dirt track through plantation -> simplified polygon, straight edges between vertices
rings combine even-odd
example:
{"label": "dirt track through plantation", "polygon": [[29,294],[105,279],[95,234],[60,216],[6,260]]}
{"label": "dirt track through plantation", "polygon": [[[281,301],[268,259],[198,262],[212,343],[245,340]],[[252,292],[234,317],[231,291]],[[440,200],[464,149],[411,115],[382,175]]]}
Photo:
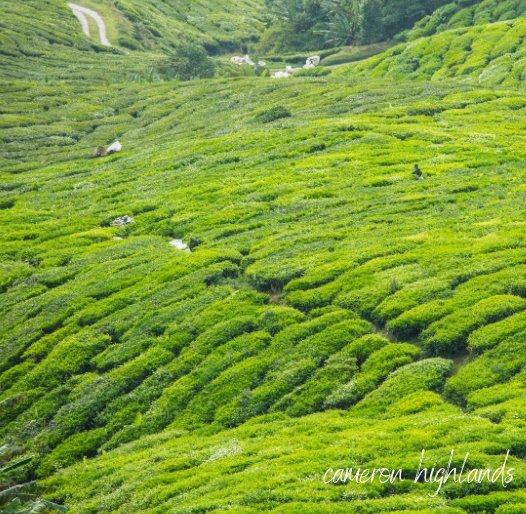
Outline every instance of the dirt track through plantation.
{"label": "dirt track through plantation", "polygon": [[81,24],[83,32],[89,37],[90,35],[90,31],[89,24],[87,16],[91,17],[97,25],[99,31],[99,35],[100,43],[104,46],[112,46],[107,37],[106,28],[105,22],[102,17],[95,11],[91,9],[80,6],[72,3],[68,3],[68,5],[72,10],[75,15]]}

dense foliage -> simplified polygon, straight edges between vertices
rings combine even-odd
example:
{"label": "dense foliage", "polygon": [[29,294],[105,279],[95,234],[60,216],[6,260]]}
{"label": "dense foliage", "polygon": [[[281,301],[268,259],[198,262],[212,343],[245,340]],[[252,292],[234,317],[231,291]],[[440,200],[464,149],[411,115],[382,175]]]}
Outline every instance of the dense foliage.
{"label": "dense foliage", "polygon": [[265,0],[271,14],[272,27],[263,37],[262,45],[265,50],[273,49],[278,50],[301,50],[351,44],[365,44],[388,40],[401,31],[412,26],[415,22],[444,4],[447,0],[420,0],[409,2],[402,0]]}
{"label": "dense foliage", "polygon": [[173,53],[168,56],[165,61],[160,64],[158,69],[163,78],[184,80],[188,80],[213,77],[215,73],[215,64],[202,47],[190,44],[181,44],[175,48]]}

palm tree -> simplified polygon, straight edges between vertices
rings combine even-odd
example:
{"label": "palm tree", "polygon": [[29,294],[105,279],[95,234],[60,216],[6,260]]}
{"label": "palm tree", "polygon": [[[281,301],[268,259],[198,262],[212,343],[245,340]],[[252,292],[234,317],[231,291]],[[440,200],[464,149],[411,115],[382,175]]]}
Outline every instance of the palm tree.
{"label": "palm tree", "polygon": [[329,20],[325,25],[321,32],[324,34],[327,44],[334,46],[346,45],[355,42],[359,38],[361,23],[361,16],[363,0],[325,0],[324,4],[327,11]]}

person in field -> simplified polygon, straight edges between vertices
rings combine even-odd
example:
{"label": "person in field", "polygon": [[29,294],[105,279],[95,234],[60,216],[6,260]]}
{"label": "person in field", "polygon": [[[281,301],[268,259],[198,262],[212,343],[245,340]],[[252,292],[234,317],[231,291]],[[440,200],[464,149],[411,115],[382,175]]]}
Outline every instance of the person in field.
{"label": "person in field", "polygon": [[418,164],[415,164],[415,167],[413,172],[412,172],[415,176],[416,180],[421,180],[424,178],[421,169],[420,169]]}

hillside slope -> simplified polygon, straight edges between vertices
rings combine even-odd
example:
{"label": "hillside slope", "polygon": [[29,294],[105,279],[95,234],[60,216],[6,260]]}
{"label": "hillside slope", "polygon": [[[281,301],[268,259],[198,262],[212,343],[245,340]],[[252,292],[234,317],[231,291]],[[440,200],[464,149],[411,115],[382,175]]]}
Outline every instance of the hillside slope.
{"label": "hillside slope", "polygon": [[[110,40],[115,47],[158,52],[168,52],[182,42],[189,41],[204,45],[211,53],[220,53],[225,51],[240,50],[242,45],[255,40],[262,29],[263,0],[243,0],[206,2],[199,1],[151,3],[140,0],[83,0],[75,3],[100,13],[108,26]],[[99,50],[96,36],[91,41],[83,35],[79,24],[65,1],[59,0],[47,0],[43,2],[29,0],[20,4],[4,2],[0,6],[2,33],[2,53],[9,56],[17,49],[21,55],[32,55],[30,51],[38,51],[40,44],[66,46],[83,49],[94,48]],[[35,19],[39,20],[38,24],[33,23]]]}
{"label": "hillside slope", "polygon": [[408,34],[408,39],[415,39],[452,29],[475,26],[482,26],[486,24],[501,21],[505,21],[523,17],[526,13],[526,3],[522,0],[487,0],[475,1],[471,0],[463,1],[457,0],[438,9],[431,15],[424,18],[419,22],[415,26]]}
{"label": "hillside slope", "polygon": [[243,50],[246,44],[257,39],[262,29],[262,0],[240,0],[233,2],[176,2],[154,3],[137,0],[102,1],[86,0],[77,4],[97,10],[105,22],[112,47],[101,46],[95,25],[90,39],[83,33],[81,25],[64,0],[28,1],[22,3],[0,2],[0,75],[4,81],[11,79],[62,81],[91,84],[156,79],[169,56],[173,55],[181,44],[189,43],[203,46],[211,55]]}
{"label": "hillside slope", "polygon": [[[183,41],[192,41],[203,45],[209,53],[214,54],[237,51],[242,51],[244,45],[257,40],[264,27],[262,20],[264,13],[264,0],[216,0],[212,2],[205,0],[166,1],[161,4],[142,0],[115,0],[113,4],[133,26],[131,36],[136,44],[147,50],[158,50],[169,51]],[[121,35],[120,43],[125,45],[132,43]]]}
{"label": "hillside slope", "polygon": [[[0,76],[2,80],[21,79],[29,81],[71,81],[84,84],[107,83],[117,80],[127,80],[134,75],[146,76],[149,69],[155,68],[157,63],[164,58],[161,54],[154,55],[141,52],[126,52],[116,47],[109,48],[101,45],[97,37],[90,39],[83,34],[80,24],[66,3],[58,0],[49,0],[45,2],[29,0],[23,3],[9,2],[0,2]],[[112,19],[106,10],[97,5],[105,20],[110,41],[114,44],[118,34],[132,28],[122,17]]]}
{"label": "hillside slope", "polygon": [[[74,512],[165,512],[168,500],[185,509],[224,510],[227,503],[249,511],[270,510],[283,503],[317,510],[319,502],[344,502],[358,494],[371,513],[411,504],[413,496],[405,498],[407,482],[394,489],[317,486],[314,496],[306,491],[323,466],[345,461],[346,440],[358,437],[360,424],[372,423],[370,441],[357,449],[356,459],[365,466],[383,462],[410,470],[422,446],[434,447],[432,425],[442,434],[457,434],[439,443],[471,451],[479,463],[496,462],[511,448],[513,464],[522,471],[521,431],[524,408],[523,351],[526,284],[522,270],[526,260],[523,219],[525,144],[521,132],[526,96],[521,92],[481,90],[455,84],[403,84],[394,92],[381,83],[354,86],[332,77],[281,82],[259,79],[205,81],[180,85],[123,85],[113,89],[12,85],[4,89],[1,224],[9,229],[2,232],[2,357],[0,383],[5,424],[2,430],[43,454],[34,471],[43,478],[74,462],[107,450],[107,454],[54,478],[55,498],[64,497]],[[502,495],[501,488],[446,488],[442,512],[462,512],[458,506],[487,501],[492,505],[524,501],[516,480],[513,495]],[[149,458],[162,459],[167,450],[183,463],[188,457],[163,441],[185,436],[178,448],[202,448],[193,461],[196,470],[173,460],[155,470],[151,483],[138,472]],[[283,445],[289,446],[295,426],[306,449],[318,444],[317,459],[300,448],[289,455],[311,478],[290,471]],[[125,152],[100,161],[89,158],[93,146],[116,139],[123,141]],[[402,448],[378,435],[391,427],[420,427]],[[249,478],[263,469],[289,484],[287,493],[264,493],[270,485]],[[222,487],[226,463],[243,472],[236,492]],[[224,432],[255,417],[273,413],[280,415],[253,421],[261,439],[249,444],[252,425]],[[173,238],[201,242],[188,254],[169,246]],[[411,181],[410,171],[417,160],[427,176],[424,182]],[[112,221],[126,214],[135,220],[125,227],[112,226]],[[277,116],[276,104],[289,108],[291,116],[267,122]],[[342,448],[331,451],[327,441],[340,432]],[[177,470],[181,464],[193,478],[189,483]],[[419,510],[434,509],[439,505],[430,499]],[[299,423],[292,419],[324,411]],[[143,437],[169,429],[153,441]],[[136,439],[135,446],[108,451]],[[501,434],[489,444],[488,430]],[[209,460],[221,460],[207,474]]]}
{"label": "hillside slope", "polygon": [[369,77],[376,78],[427,80],[437,81],[452,80],[480,84],[485,86],[522,87],[526,76],[526,19],[520,19],[447,31],[428,37],[401,44],[379,55],[365,61],[338,69],[335,74],[361,79]]}
{"label": "hillside slope", "polygon": [[[181,33],[217,52],[253,36],[258,2],[244,4],[235,33],[220,21],[233,4],[219,4],[210,18],[208,4],[192,2],[193,18],[184,17],[185,3],[118,0],[113,4],[89,1],[107,19],[110,40],[131,37],[108,49],[86,38],[65,3],[28,1],[16,9],[5,1],[0,64],[0,225],[0,438],[35,457],[16,477],[17,481],[37,479],[47,497],[80,514],[233,512],[246,513],[394,512],[511,514],[525,512],[526,336],[525,134],[526,93],[522,88],[525,21],[520,19],[446,31],[403,44],[367,61],[331,70],[318,69],[282,81],[263,76],[155,83],[152,75]],[[507,457],[515,480],[436,484],[414,479],[422,449],[427,450],[427,465],[446,465],[452,449],[457,467],[469,451],[469,470],[499,467]],[[324,483],[327,468],[401,468],[404,479],[389,483]],[[93,149],[119,139],[124,151],[95,159]],[[47,13],[36,29],[30,26],[40,7]],[[425,180],[413,180],[415,162],[423,169]]]}

